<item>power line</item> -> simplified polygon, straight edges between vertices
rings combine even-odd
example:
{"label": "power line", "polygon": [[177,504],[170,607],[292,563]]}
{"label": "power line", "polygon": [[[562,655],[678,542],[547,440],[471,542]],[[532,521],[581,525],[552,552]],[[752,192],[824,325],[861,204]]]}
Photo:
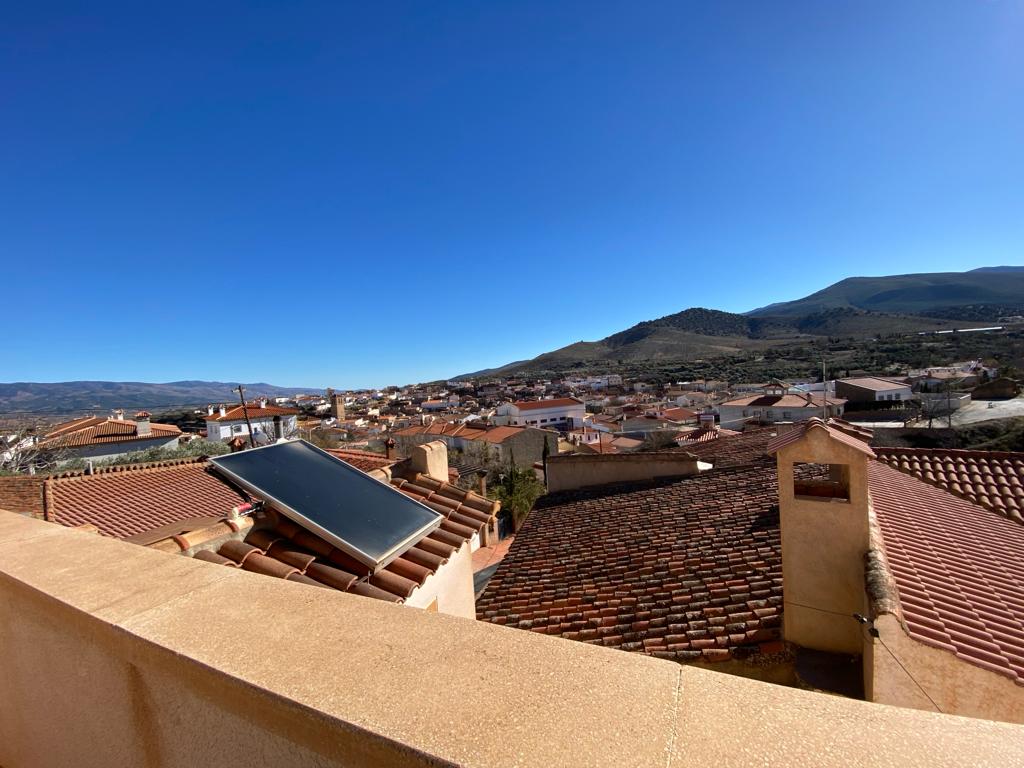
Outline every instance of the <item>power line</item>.
{"label": "power line", "polygon": [[927,691],[888,647],[876,629],[872,637],[877,639],[893,659],[922,692],[938,713],[944,712],[932,698]]}
{"label": "power line", "polygon": [[910,678],[938,712],[942,713],[942,710],[921,684],[886,644],[874,626],[874,621],[859,614],[849,614],[798,603],[791,601],[784,601],[790,605],[816,611],[827,614],[850,618],[867,627],[870,637],[877,639],[882,646],[905,673]]}

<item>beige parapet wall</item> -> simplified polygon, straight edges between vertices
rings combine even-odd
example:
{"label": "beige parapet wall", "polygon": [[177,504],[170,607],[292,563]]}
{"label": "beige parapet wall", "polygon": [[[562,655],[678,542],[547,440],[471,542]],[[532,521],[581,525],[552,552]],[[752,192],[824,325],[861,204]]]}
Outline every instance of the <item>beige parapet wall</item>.
{"label": "beige parapet wall", "polygon": [[625,454],[573,454],[548,457],[546,468],[546,485],[549,492],[620,483],[646,481],[660,478],[683,477],[698,473],[697,459],[690,453],[678,452],[652,452]]}
{"label": "beige parapet wall", "polygon": [[671,662],[405,607],[230,569],[0,512],[0,762],[5,768],[61,766],[413,766],[451,763],[479,766],[765,766],[1020,765],[1024,754],[1024,727],[858,702],[685,667]]}

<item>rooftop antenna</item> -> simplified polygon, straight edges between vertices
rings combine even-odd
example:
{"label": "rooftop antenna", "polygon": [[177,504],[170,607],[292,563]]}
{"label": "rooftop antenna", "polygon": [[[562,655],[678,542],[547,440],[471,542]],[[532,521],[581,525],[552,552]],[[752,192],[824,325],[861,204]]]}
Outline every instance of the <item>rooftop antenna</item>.
{"label": "rooftop antenna", "polygon": [[822,364],[823,390],[823,413],[822,420],[827,423],[828,421],[828,415],[827,411],[828,407],[828,391],[826,373],[826,368],[825,357],[823,356]]}

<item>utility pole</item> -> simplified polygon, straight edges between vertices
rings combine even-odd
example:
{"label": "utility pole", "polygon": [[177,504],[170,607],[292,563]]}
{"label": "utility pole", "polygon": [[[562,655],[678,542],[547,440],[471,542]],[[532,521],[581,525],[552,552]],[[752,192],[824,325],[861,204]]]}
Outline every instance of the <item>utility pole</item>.
{"label": "utility pole", "polygon": [[255,444],[252,426],[250,421],[244,396],[244,391],[243,387],[240,383],[237,389],[239,395],[244,417],[248,428],[249,443],[251,448],[256,448]]}

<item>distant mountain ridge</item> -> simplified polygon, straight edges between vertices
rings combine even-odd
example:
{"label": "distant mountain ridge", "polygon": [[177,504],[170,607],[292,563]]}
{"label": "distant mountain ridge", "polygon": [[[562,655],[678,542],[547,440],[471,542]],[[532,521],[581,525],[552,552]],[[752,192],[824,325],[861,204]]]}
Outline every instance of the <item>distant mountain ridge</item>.
{"label": "distant mountain ridge", "polygon": [[962,326],[964,322],[982,321],[987,315],[1024,313],[1024,266],[983,267],[969,272],[848,278],[797,301],[775,303],[743,314],[704,308],[692,308],[657,319],[642,322],[598,341],[581,341],[527,360],[459,377],[504,375],[527,370],[556,370],[617,361],[653,359],[693,360],[711,356],[727,355],[823,336],[871,337],[896,330],[909,333]]}
{"label": "distant mountain ridge", "polygon": [[[0,383],[0,414],[72,414],[88,411],[100,412],[117,408],[154,411],[179,407],[237,401],[236,383],[190,380],[164,383],[98,381],[76,381],[45,383],[35,382]],[[247,397],[265,396],[278,397],[324,392],[322,388],[305,388],[283,387],[261,383],[242,383]]]}
{"label": "distant mountain ridge", "polygon": [[1003,267],[983,268],[961,273],[930,273],[874,277],[855,277],[847,278],[801,299],[773,304],[750,311],[747,316],[791,316],[849,307],[868,311],[919,314],[934,310],[966,305],[1024,305],[1024,267]]}

